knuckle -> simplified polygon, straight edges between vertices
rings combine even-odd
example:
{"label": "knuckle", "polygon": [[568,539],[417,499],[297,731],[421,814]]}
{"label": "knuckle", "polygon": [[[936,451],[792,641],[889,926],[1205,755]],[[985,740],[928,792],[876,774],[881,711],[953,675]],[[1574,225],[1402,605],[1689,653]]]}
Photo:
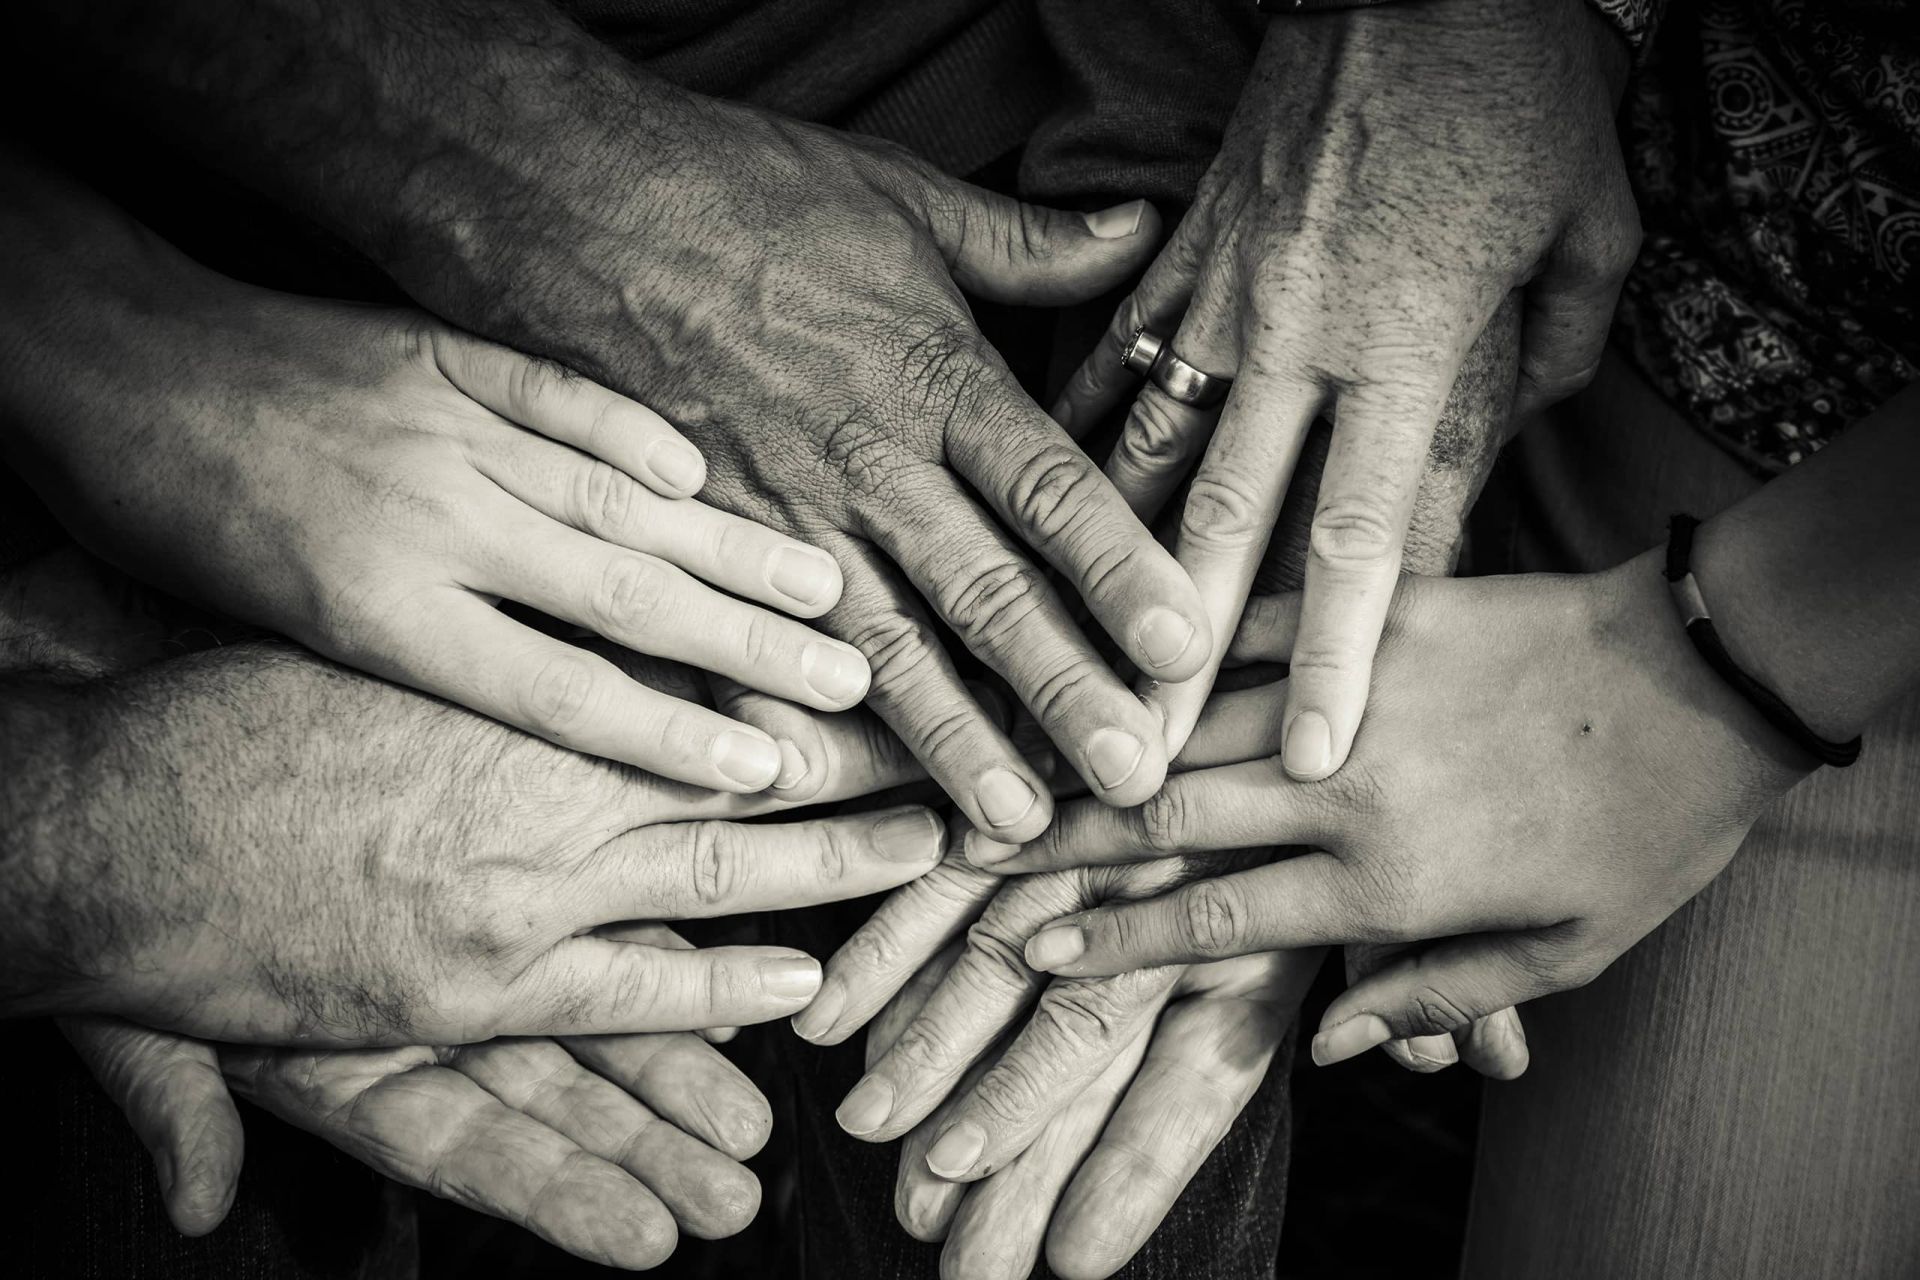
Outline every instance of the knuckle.
{"label": "knuckle", "polygon": [[1158,472],[1184,457],[1186,433],[1175,419],[1176,411],[1168,400],[1144,392],[1135,400],[1115,449],[1128,462],[1145,471]]}
{"label": "knuckle", "polygon": [[741,658],[748,667],[757,670],[773,666],[782,659],[784,647],[781,643],[781,629],[771,614],[756,610],[749,613],[742,622],[740,637]]}
{"label": "knuckle", "polygon": [[1208,474],[1196,478],[1189,490],[1181,526],[1181,537],[1223,545],[1241,545],[1264,533],[1258,500],[1234,480],[1217,474]]}
{"label": "knuckle", "polygon": [[971,399],[975,382],[988,366],[986,343],[963,318],[956,316],[931,320],[905,341],[898,361],[904,380],[901,385],[914,388],[927,407],[942,409],[950,427],[957,407]]}
{"label": "knuckle", "polygon": [[1148,849],[1162,853],[1175,853],[1185,848],[1191,826],[1189,808],[1182,789],[1177,786],[1165,786],[1139,808],[1139,824],[1142,837]]}
{"label": "knuckle", "polygon": [[865,975],[879,975],[893,972],[900,965],[902,948],[895,930],[881,916],[869,918],[842,946],[834,957],[834,967],[842,971],[849,970]]}
{"label": "knuckle", "polygon": [[976,979],[1015,977],[1023,987],[1029,973],[1024,956],[1024,939],[1010,933],[993,919],[983,919],[970,926],[967,932],[967,952],[965,966],[956,965],[954,971]]}
{"label": "knuckle", "polygon": [[1096,690],[1103,681],[1103,671],[1090,661],[1075,661],[1049,674],[1028,699],[1028,707],[1041,724],[1054,724],[1064,717],[1066,710]]}
{"label": "knuckle", "polygon": [[611,638],[642,633],[647,630],[667,591],[667,577],[655,563],[637,556],[616,556],[609,560],[602,573],[595,608],[604,634]]}
{"label": "knuckle", "polygon": [[829,886],[839,884],[848,877],[856,862],[846,841],[837,833],[837,829],[829,825],[820,828],[816,848],[816,868],[820,884]]}
{"label": "knuckle", "polygon": [[553,655],[543,660],[524,690],[522,710],[526,720],[551,737],[564,738],[588,720],[597,700],[598,680],[594,666],[583,654],[563,653]]}
{"label": "knuckle", "polygon": [[1076,524],[1083,522],[1092,512],[1104,482],[1085,453],[1065,443],[1048,443],[1036,451],[1023,465],[1007,499],[1015,521],[1037,545],[1051,545],[1069,537]]}
{"label": "knuckle", "polygon": [[1201,880],[1191,885],[1180,893],[1182,927],[1195,953],[1210,957],[1226,957],[1240,954],[1245,927],[1243,907],[1232,890],[1217,881]]}
{"label": "knuckle", "polygon": [[1356,493],[1328,501],[1315,513],[1309,533],[1310,552],[1315,559],[1330,568],[1369,571],[1389,566],[1397,545],[1399,531],[1384,503],[1377,497],[1364,493]]}
{"label": "knuckle", "polygon": [[1356,863],[1353,876],[1360,887],[1361,908],[1370,924],[1369,933],[1376,940],[1388,942],[1415,942],[1425,937],[1427,897],[1420,890],[1417,872],[1412,867],[1390,859],[1379,859]]}
{"label": "knuckle", "polygon": [[705,822],[693,825],[687,852],[687,867],[689,901],[704,906],[716,906],[730,899],[737,890],[743,864],[733,826],[723,822]]}
{"label": "knuckle", "polygon": [[930,627],[915,617],[900,613],[889,613],[866,624],[850,635],[848,640],[868,659],[872,688],[879,690],[904,688],[936,661],[938,642]]}
{"label": "knuckle", "polygon": [[1111,983],[1092,982],[1052,986],[1044,995],[1033,1016],[1033,1025],[1053,1056],[1060,1059],[1080,1056],[1096,1049],[1110,1048],[1125,1028],[1124,1011],[1110,992]]}
{"label": "knuckle", "polygon": [[823,458],[857,496],[867,499],[883,499],[896,487],[901,473],[910,461],[896,440],[865,409],[847,409],[825,426],[821,434]]}
{"label": "knuckle", "polygon": [[1413,989],[1407,1001],[1423,1027],[1430,1033],[1454,1032],[1467,1029],[1475,1019],[1457,1000],[1433,986],[1424,985]]}
{"label": "knuckle", "polygon": [[619,533],[629,529],[633,521],[636,487],[631,479],[606,462],[595,460],[584,471],[579,482],[580,489],[575,503],[583,527],[598,533]]}
{"label": "knuckle", "polygon": [[943,1073],[956,1063],[959,1051],[951,1036],[936,1022],[925,1017],[916,1017],[900,1035],[888,1051],[887,1057],[905,1068],[905,1072],[896,1072],[895,1077]]}
{"label": "knuckle", "polygon": [[967,569],[941,593],[940,610],[970,648],[989,647],[1002,640],[1043,605],[1046,587],[1032,567],[1014,558]]}

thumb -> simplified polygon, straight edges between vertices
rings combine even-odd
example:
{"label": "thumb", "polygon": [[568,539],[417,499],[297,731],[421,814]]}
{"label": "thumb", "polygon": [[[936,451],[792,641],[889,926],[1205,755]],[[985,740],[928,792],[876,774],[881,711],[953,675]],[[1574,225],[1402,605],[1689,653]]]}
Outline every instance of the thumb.
{"label": "thumb", "polygon": [[1082,214],[1021,202],[942,175],[929,177],[922,205],[928,229],[960,286],[974,295],[998,302],[1022,305],[1057,305],[1081,302],[1102,295],[1145,266],[1158,240],[1161,223],[1157,212],[1145,200],[1135,200],[1101,211]]}
{"label": "thumb", "polygon": [[223,1080],[213,1046],[108,1017],[61,1019],[60,1028],[106,1093],[122,1111],[151,1155],[169,1216],[177,1229],[187,1236],[203,1236],[224,1220],[235,1195],[244,1152],[241,1119]]}
{"label": "thumb", "polygon": [[1579,984],[1578,963],[1564,956],[1566,940],[1538,932],[1478,935],[1448,940],[1416,953],[1405,954],[1357,981],[1330,1003],[1311,1045],[1314,1063],[1324,1066],[1343,1061],[1389,1041],[1469,1032],[1478,1022],[1526,1000]]}

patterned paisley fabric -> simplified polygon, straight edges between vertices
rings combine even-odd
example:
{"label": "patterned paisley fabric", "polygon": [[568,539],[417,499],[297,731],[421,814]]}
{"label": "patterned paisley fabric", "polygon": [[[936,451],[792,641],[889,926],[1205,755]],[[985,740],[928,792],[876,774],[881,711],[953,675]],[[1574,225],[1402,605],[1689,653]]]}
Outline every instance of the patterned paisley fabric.
{"label": "patterned paisley fabric", "polygon": [[[1903,0],[1677,0],[1664,11],[1627,97],[1622,136],[1643,212],[1645,245],[1624,292],[1613,335],[1662,394],[1759,475],[1776,474],[1816,450],[1920,375],[1920,3]],[[1632,10],[1643,35],[1656,17],[1647,0],[1615,0],[1602,8]]]}

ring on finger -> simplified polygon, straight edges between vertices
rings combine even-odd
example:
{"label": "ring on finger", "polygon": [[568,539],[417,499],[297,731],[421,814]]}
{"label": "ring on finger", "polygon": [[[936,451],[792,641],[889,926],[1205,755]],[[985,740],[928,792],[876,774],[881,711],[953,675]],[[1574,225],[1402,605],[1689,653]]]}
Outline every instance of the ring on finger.
{"label": "ring on finger", "polygon": [[1225,400],[1234,380],[1230,377],[1206,373],[1180,357],[1165,339],[1142,326],[1133,335],[1122,355],[1123,367],[1150,379],[1173,400],[1194,408],[1210,408]]}

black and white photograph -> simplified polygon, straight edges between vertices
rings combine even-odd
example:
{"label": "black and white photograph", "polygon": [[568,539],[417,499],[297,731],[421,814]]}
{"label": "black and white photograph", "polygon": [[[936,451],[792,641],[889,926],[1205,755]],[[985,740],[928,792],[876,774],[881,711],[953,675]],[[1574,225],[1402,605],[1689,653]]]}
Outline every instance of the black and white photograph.
{"label": "black and white photograph", "polygon": [[27,1280],[1903,1280],[1920,1278],[1920,0],[19,0],[0,51],[0,1087],[14,1191],[0,1195],[0,1274]]}

